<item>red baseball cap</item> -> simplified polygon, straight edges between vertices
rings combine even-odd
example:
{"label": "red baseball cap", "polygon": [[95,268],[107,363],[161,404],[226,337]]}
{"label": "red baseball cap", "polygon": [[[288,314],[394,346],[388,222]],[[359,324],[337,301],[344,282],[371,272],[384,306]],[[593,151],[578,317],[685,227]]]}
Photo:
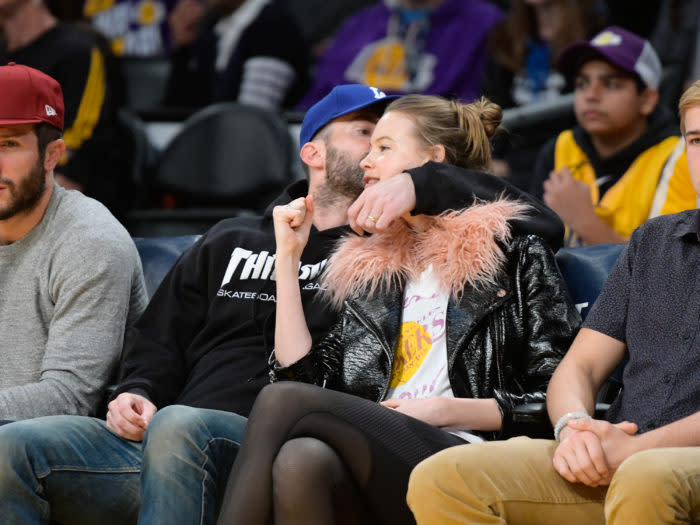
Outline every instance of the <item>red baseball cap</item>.
{"label": "red baseball cap", "polygon": [[63,131],[64,119],[64,105],[61,87],[56,80],[36,69],[11,62],[5,66],[0,66],[0,125],[8,125],[38,123],[45,122]]}

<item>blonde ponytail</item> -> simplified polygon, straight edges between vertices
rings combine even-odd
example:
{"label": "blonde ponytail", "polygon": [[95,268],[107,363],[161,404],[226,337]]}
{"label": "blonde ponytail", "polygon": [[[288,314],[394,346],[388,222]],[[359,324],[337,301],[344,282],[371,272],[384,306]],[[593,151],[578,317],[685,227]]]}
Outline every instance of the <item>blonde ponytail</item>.
{"label": "blonde ponytail", "polygon": [[430,146],[441,145],[445,148],[446,162],[466,168],[492,172],[492,167],[490,141],[500,125],[502,114],[500,106],[483,98],[470,104],[465,104],[455,101],[450,101],[441,97],[425,95],[407,95],[391,103],[386,111],[397,111],[409,116],[415,123],[418,136]]}

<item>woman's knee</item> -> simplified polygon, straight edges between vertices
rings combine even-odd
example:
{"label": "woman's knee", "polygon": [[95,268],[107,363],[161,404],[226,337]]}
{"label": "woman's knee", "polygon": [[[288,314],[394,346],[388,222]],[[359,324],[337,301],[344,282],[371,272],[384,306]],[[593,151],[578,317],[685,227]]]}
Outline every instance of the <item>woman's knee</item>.
{"label": "woman's knee", "polygon": [[332,484],[342,466],[341,461],[333,450],[325,443],[315,438],[297,438],[286,442],[281,448],[276,457],[273,464],[273,484],[276,492],[291,493],[312,486]]}

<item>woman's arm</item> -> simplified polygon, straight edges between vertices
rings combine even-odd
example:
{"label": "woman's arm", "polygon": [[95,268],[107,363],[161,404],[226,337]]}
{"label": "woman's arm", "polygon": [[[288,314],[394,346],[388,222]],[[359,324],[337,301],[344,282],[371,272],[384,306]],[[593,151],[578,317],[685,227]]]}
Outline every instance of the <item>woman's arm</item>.
{"label": "woman's arm", "polygon": [[297,361],[308,353],[311,347],[312,339],[305,320],[298,277],[301,254],[307,243],[313,215],[312,197],[298,198],[287,205],[275,207],[273,211],[274,228],[277,247],[275,264],[277,295],[275,336],[275,356],[280,365],[287,366]]}
{"label": "woman's arm", "polygon": [[436,397],[424,399],[391,399],[384,401],[382,405],[392,408],[407,415],[438,427],[450,427],[473,430],[488,431],[497,431],[501,429],[502,421],[501,413],[495,399],[491,398],[480,399]]}

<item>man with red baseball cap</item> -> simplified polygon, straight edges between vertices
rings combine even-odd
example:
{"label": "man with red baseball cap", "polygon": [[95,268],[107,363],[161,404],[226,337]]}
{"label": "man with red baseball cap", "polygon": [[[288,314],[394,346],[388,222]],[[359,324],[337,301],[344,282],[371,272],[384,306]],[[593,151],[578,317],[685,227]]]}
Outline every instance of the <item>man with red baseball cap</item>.
{"label": "man with red baseball cap", "polygon": [[17,420],[55,414],[94,414],[122,349],[125,327],[141,313],[147,301],[139,258],[130,236],[103,205],[79,192],[66,190],[54,182],[54,169],[67,148],[61,136],[64,123],[64,104],[60,85],[52,78],[33,68],[11,63],[0,67],[0,235],[0,368],[0,420]]}
{"label": "man with red baseball cap", "polygon": [[121,93],[114,81],[116,71],[106,42],[102,42],[93,31],[60,21],[50,11],[45,0],[0,0],[0,28],[4,37],[0,41],[0,66],[12,62],[35,68],[54,78],[62,87],[65,112],[63,134],[66,150],[55,171],[55,180],[66,189],[77,189],[103,203],[118,217],[125,211],[132,197],[132,188],[129,178],[123,175],[131,170],[130,156],[123,153],[131,150],[131,142],[117,118]]}

